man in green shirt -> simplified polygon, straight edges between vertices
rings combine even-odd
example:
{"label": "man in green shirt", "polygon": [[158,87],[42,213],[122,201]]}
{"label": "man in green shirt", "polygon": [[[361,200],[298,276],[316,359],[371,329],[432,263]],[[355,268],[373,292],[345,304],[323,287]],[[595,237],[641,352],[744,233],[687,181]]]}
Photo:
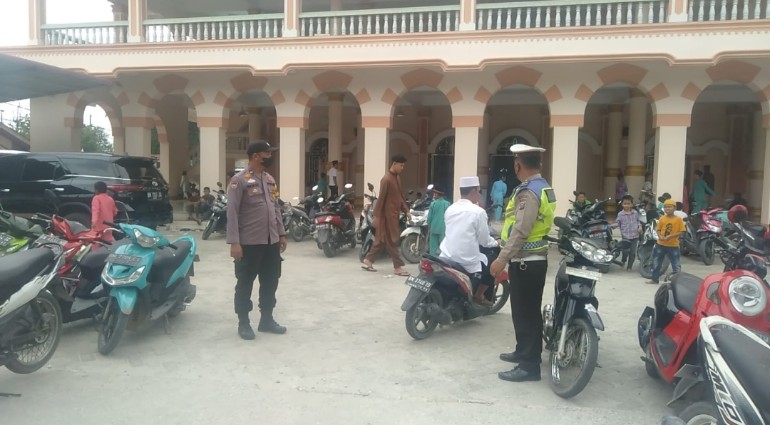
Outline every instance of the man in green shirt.
{"label": "man in green shirt", "polygon": [[428,212],[427,221],[429,228],[429,251],[430,255],[438,256],[439,252],[439,247],[445,236],[445,226],[444,215],[446,210],[451,204],[443,197],[444,193],[442,189],[434,185],[433,190],[433,202],[432,202]]}

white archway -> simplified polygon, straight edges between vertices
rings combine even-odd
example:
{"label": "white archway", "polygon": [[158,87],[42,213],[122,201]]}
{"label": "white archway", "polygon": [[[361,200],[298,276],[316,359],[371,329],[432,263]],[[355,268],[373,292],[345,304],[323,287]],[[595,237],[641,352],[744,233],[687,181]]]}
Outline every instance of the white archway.
{"label": "white archway", "polygon": [[399,131],[392,131],[391,129],[389,137],[390,141],[397,140],[402,140],[408,143],[409,147],[413,154],[419,154],[419,146],[416,140],[409,134],[405,132]]}
{"label": "white archway", "polygon": [[580,131],[578,135],[579,142],[584,142],[590,146],[591,150],[594,155],[602,155],[602,147],[595,138],[586,132]]}
{"label": "white archway", "polygon": [[496,136],[492,139],[488,147],[488,152],[496,152],[498,147],[500,143],[511,137],[520,137],[526,140],[530,146],[540,147],[541,145],[538,139],[530,132],[526,130],[518,128],[515,128],[502,131]]}
{"label": "white archway", "polygon": [[428,147],[428,154],[435,154],[435,151],[439,143],[443,140],[448,137],[452,137],[456,134],[454,128],[449,128],[440,132],[435,136],[433,138],[430,143]]}

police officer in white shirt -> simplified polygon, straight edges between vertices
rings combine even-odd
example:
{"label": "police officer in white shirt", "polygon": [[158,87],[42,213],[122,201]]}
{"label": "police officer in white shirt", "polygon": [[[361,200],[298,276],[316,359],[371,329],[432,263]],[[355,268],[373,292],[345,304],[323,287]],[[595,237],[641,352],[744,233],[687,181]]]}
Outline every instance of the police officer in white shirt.
{"label": "police officer in white shirt", "polygon": [[498,242],[489,235],[488,218],[486,212],[477,204],[481,198],[479,178],[477,176],[461,178],[459,188],[462,199],[455,202],[446,210],[444,218],[446,229],[445,238],[440,246],[440,258],[456,263],[468,273],[475,288],[474,297],[474,303],[489,306],[493,304],[483,296],[489,286],[482,283],[482,276],[489,273],[487,266],[487,257],[480,252],[479,246],[490,247],[498,247]]}

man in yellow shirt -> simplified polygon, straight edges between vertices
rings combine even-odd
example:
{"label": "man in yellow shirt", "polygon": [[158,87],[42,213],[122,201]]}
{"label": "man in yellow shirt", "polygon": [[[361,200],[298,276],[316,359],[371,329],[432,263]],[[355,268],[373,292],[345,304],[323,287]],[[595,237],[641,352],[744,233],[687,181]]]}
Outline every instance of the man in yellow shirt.
{"label": "man in yellow shirt", "polygon": [[683,219],[675,215],[676,203],[673,199],[667,199],[664,203],[664,207],[665,215],[659,219],[657,226],[658,240],[653,252],[653,261],[652,280],[648,281],[649,284],[658,284],[661,265],[664,256],[668,256],[675,274],[681,271],[680,252],[680,246],[679,237],[686,232],[686,228]]}

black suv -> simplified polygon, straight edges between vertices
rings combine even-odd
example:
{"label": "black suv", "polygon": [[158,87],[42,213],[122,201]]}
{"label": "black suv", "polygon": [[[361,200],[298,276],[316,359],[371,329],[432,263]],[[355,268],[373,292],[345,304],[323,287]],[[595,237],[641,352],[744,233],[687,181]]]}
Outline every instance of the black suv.
{"label": "black suv", "polygon": [[168,196],[168,185],[151,158],[91,153],[5,153],[0,149],[0,202],[6,211],[23,214],[52,213],[52,207],[43,195],[46,189],[52,190],[59,198],[59,215],[90,227],[91,203],[94,193],[94,183],[101,180],[107,184],[109,191],[114,198],[125,203],[135,211],[128,213],[132,222],[153,228],[173,221],[173,212]]}

